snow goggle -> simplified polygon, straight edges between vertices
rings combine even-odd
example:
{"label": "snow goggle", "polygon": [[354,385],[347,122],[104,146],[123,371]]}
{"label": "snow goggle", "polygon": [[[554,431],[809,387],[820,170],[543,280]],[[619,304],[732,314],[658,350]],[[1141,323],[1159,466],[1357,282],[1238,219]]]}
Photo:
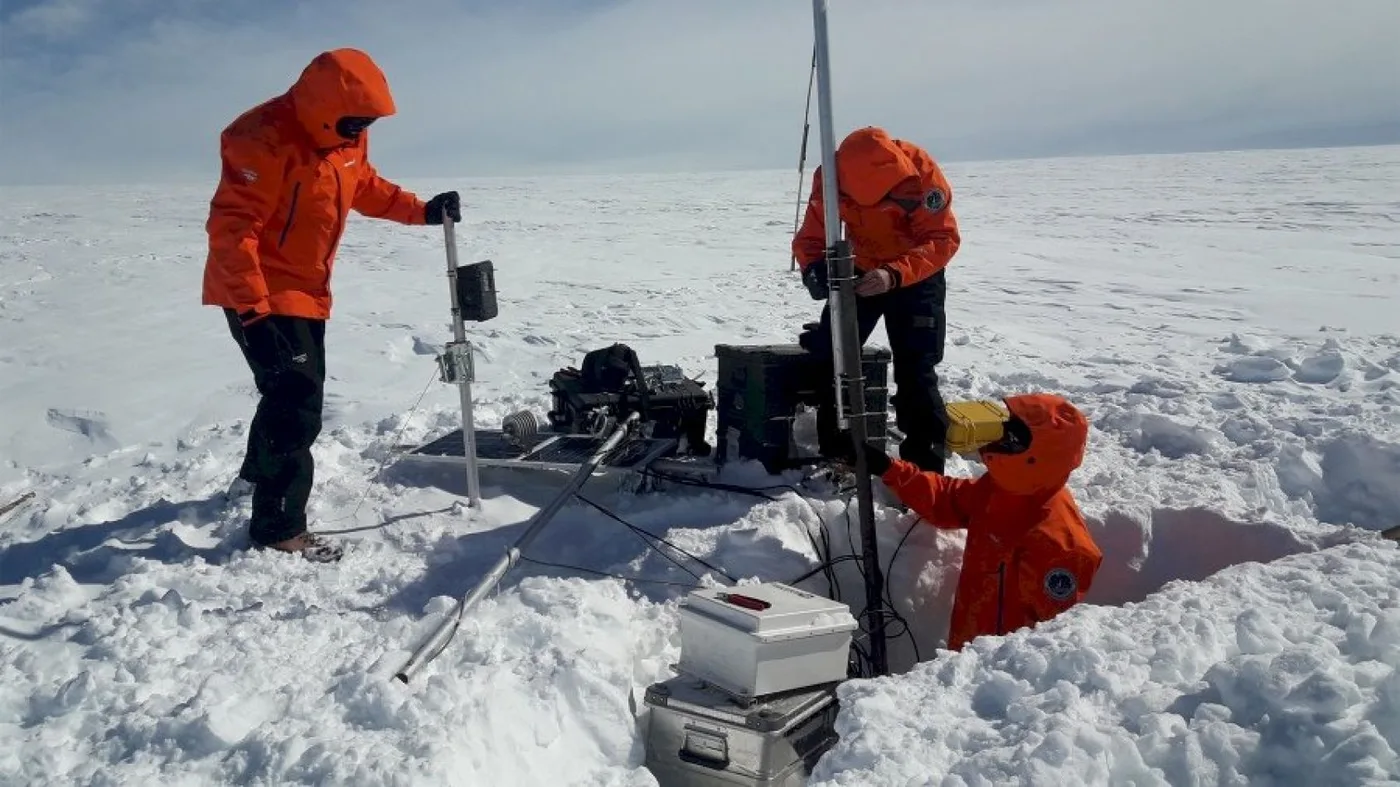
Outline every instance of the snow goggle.
{"label": "snow goggle", "polygon": [[1005,423],[1002,435],[997,439],[982,446],[980,450],[986,453],[1012,455],[1022,453],[1030,448],[1030,435],[1028,427],[1018,418],[1013,416]]}
{"label": "snow goggle", "polygon": [[341,136],[349,139],[353,139],[357,137],[377,119],[373,117],[346,116],[339,119],[336,124],[336,132]]}

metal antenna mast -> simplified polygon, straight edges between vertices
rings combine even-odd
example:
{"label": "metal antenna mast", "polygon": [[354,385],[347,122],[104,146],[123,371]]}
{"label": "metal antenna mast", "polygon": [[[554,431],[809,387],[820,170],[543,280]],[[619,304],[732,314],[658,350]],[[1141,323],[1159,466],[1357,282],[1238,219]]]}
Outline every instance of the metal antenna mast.
{"label": "metal antenna mast", "polygon": [[876,540],[872,500],[872,486],[865,449],[868,432],[861,346],[856,316],[854,263],[849,241],[845,239],[839,213],[839,194],[836,167],[826,0],[813,0],[822,160],[822,175],[826,253],[831,291],[829,302],[838,420],[842,429],[849,429],[855,445],[858,520],[860,525],[867,614],[869,618],[870,659],[876,675],[888,674],[883,605],[883,579]]}

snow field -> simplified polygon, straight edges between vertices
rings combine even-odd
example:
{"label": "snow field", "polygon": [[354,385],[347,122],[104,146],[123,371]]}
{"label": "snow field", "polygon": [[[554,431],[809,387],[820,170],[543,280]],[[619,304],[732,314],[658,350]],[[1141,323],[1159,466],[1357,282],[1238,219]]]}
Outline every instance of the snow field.
{"label": "snow field", "polygon": [[[455,390],[436,382],[432,356],[451,335],[440,232],[351,221],[336,270],[336,311],[327,338],[331,374],[312,510],[319,530],[352,530],[347,558],[332,569],[243,549],[247,501],[225,501],[253,408],[252,385],[216,311],[198,306],[207,188],[4,192],[0,204],[0,505],[33,490],[35,499],[0,519],[0,736],[0,783],[95,783],[649,784],[631,702],[679,656],[673,604],[696,579],[592,506],[570,504],[526,556],[650,581],[633,583],[525,562],[471,614],[443,655],[410,687],[388,681],[403,657],[516,537],[564,477],[484,470],[484,509],[466,510],[460,473],[385,462],[394,443],[419,443],[457,426]],[[1395,547],[1375,534],[1400,522],[1400,323],[1391,304],[1400,291],[1399,150],[1374,149],[949,165],[966,244],[950,272],[949,343],[942,371],[947,399],[1050,389],[1079,403],[1094,423],[1088,459],[1071,483],[1107,556],[1090,604],[1036,630],[979,641],[959,655],[941,651],[963,537],[915,526],[889,569],[891,591],[926,664],[914,666],[909,636],[890,642],[898,677],[847,685],[837,745],[813,781],[844,784],[1121,783],[1361,783],[1400,775],[1393,696]],[[423,192],[462,188],[461,259],[495,261],[502,316],[468,330],[478,347],[477,424],[491,426],[518,409],[546,410],[548,375],[613,340],[632,344],[645,362],[673,362],[714,385],[713,344],[789,342],[818,309],[788,269],[792,173],[751,174],[404,183]],[[837,555],[860,550],[831,495],[772,490],[773,500],[683,487],[639,495],[597,478],[583,496],[739,578],[791,579],[815,566],[810,539],[824,521]],[[882,555],[890,556],[914,520],[886,506],[877,512]],[[860,576],[849,562],[837,567],[844,598],[859,607]],[[758,486],[792,482],[739,466],[724,480]],[[977,465],[956,460],[949,472],[974,475]]]}

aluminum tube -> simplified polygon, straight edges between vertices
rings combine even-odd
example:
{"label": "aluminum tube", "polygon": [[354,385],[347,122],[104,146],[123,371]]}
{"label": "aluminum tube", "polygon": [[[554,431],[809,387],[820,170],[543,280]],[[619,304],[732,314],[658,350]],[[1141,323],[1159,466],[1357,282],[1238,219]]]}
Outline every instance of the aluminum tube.
{"label": "aluminum tube", "polygon": [[[468,504],[474,508],[480,508],[480,487],[474,421],[474,409],[470,376],[458,380],[460,406],[462,413],[462,427],[468,486]],[[454,339],[460,345],[465,345],[466,335],[458,296],[457,281],[458,258],[454,222],[444,209],[443,222]]]}
{"label": "aluminum tube", "polygon": [[594,454],[586,460],[564,488],[543,508],[536,513],[527,529],[468,594],[459,601],[453,616],[443,622],[414,652],[395,677],[405,684],[440,652],[462,621],[467,611],[476,605],[484,595],[497,586],[543,528],[585,483],[599,464],[623,440],[640,414],[633,411],[625,421],[616,425],[613,432]]}

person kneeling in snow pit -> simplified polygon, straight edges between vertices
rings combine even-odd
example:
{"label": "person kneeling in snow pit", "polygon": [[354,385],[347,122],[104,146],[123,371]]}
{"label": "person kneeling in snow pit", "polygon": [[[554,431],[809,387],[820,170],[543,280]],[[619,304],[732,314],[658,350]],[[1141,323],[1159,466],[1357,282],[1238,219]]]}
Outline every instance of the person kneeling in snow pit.
{"label": "person kneeling in snow pit", "polygon": [[321,429],[325,374],[324,334],[332,303],[330,281],[336,253],[349,211],[406,225],[443,224],[445,214],[461,220],[458,192],[443,192],[427,202],[379,176],[368,159],[368,125],[397,111],[384,75],[367,53],[340,48],[316,56],[287,92],[243,113],[221,135],[222,170],[207,222],[209,249],[203,280],[203,304],[223,307],[228,326],[252,372],[260,398],[250,430],[245,458],[231,494],[242,484],[252,486],[253,498],[249,535],[254,545],[298,554],[321,563],[340,559],[342,549],[308,532],[305,510],[313,484],[312,446]]}
{"label": "person kneeling in snow pit", "polygon": [[[948,633],[948,650],[958,650],[976,636],[1005,634],[1050,619],[1084,599],[1102,562],[1102,553],[1089,532],[1066,482],[1083,460],[1089,424],[1080,411],[1063,398],[1048,393],[1006,397],[1004,409],[994,402],[950,403],[950,449],[957,453],[978,452],[987,472],[977,479],[953,478],[922,470],[906,461],[889,457],[878,445],[866,443],[867,467],[905,504],[935,527],[967,530],[966,546]],[[854,454],[847,432],[847,450]]]}

